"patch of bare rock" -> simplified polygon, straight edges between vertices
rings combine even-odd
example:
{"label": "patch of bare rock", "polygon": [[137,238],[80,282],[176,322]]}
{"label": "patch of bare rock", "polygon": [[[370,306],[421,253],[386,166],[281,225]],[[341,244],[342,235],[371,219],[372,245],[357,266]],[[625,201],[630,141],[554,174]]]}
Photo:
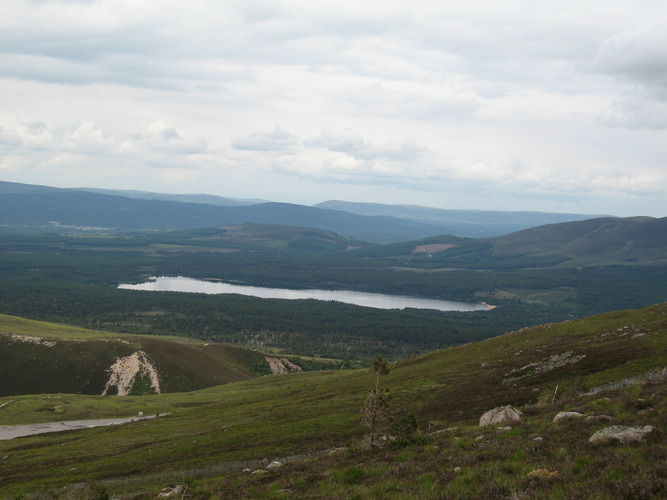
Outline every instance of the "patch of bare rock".
{"label": "patch of bare rock", "polygon": [[129,356],[117,359],[115,363],[109,369],[109,378],[102,395],[106,395],[113,386],[117,391],[117,395],[122,396],[130,394],[135,382],[139,376],[146,376],[150,380],[151,388],[156,394],[160,394],[160,384],[156,368],[150,361],[146,353],[142,351],[138,351]]}
{"label": "patch of bare rock", "polygon": [[572,411],[561,411],[563,412],[559,412],[553,419],[553,423],[558,422],[563,420],[572,419],[580,419],[585,417],[586,416],[581,413]]}
{"label": "patch of bare rock", "polygon": [[607,443],[618,444],[639,443],[643,441],[649,436],[658,433],[657,429],[651,425],[641,426],[632,426],[614,425],[597,431],[589,438],[589,442],[593,444],[603,444]]}
{"label": "patch of bare rock", "polygon": [[292,362],[286,358],[279,358],[270,356],[266,356],[265,359],[269,366],[271,373],[275,375],[278,374],[282,374],[298,372],[302,372],[302,368]]}
{"label": "patch of bare rock", "polygon": [[505,424],[520,421],[523,414],[521,411],[510,405],[497,407],[485,413],[480,417],[479,426],[482,427],[493,425]]}

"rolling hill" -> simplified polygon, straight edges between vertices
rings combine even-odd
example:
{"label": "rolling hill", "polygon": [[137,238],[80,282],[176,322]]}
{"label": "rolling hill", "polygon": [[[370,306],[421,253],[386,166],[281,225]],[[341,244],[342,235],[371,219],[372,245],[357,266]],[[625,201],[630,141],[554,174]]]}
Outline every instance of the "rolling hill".
{"label": "rolling hill", "polygon": [[[188,393],[104,398],[61,394],[55,401],[44,395],[0,398],[0,424],[60,420],[133,414],[137,412],[171,413],[166,417],[111,427],[19,438],[0,443],[0,497],[40,492],[51,496],[115,494],[138,498],[155,495],[167,486],[184,485],[193,498],[324,497],[351,496],[393,498],[506,498],[512,494],[528,498],[615,498],[659,498],[666,493],[663,433],[667,424],[665,361],[667,354],[667,303],[639,310],[619,311],[563,323],[532,327],[481,342],[458,346],[393,364],[381,383],[392,393],[389,409],[398,425],[384,431],[402,437],[377,450],[366,450],[361,444],[365,429],[359,423],[359,411],[372,380],[368,370],[310,373],[261,378]],[[611,425],[649,426],[656,431],[646,443],[599,446],[588,442],[591,434]],[[519,422],[479,429],[479,417],[490,408],[511,404],[524,413]],[[559,423],[552,420],[563,409],[581,415]],[[346,451],[330,452],[344,445]]]}
{"label": "rolling hill", "polygon": [[68,229],[77,230],[170,230],[215,227],[253,222],[318,228],[371,242],[384,242],[408,240],[441,233],[441,227],[387,217],[367,217],[344,212],[284,203],[264,203],[242,206],[225,206],[158,199],[145,199],[96,193],[74,189],[64,189],[0,182],[0,226],[15,228],[37,228],[63,231]]}
{"label": "rolling hill", "polygon": [[369,242],[382,243],[413,240],[443,234],[452,234],[469,237],[489,237],[549,223],[591,218],[587,215],[528,212],[513,212],[433,209],[435,208],[329,201],[312,207],[286,203],[265,202],[258,200],[242,200],[206,195],[178,195],[133,191],[111,190],[87,188],[65,189],[0,182],[0,226],[13,226],[33,228],[104,230],[168,230],[210,227],[251,222],[299,226],[323,229]]}
{"label": "rolling hill", "polygon": [[441,209],[411,205],[391,205],[375,203],[363,203],[332,200],[317,204],[316,207],[321,208],[344,211],[359,215],[372,216],[388,216],[408,220],[419,223],[440,225],[442,234],[454,235],[463,237],[486,238],[511,233],[532,227],[555,223],[588,219],[602,217],[597,215],[519,211],[467,210]]}
{"label": "rolling hill", "polygon": [[150,200],[177,201],[178,202],[215,205],[220,206],[244,206],[269,202],[267,200],[253,199],[245,199],[233,198],[204,194],[179,194],[157,193],[133,190],[119,190],[91,188],[76,188],[79,190],[94,193],[131,198]]}
{"label": "rolling hill", "polygon": [[372,247],[360,250],[359,254],[402,260],[411,265],[442,266],[477,269],[509,269],[561,267],[606,266],[614,265],[651,264],[657,265],[667,263],[667,218],[638,217],[622,218],[603,217],[585,220],[549,224],[491,238],[470,239],[444,235],[411,242],[404,242]]}
{"label": "rolling hill", "polygon": [[597,265],[601,263],[640,262],[665,262],[667,258],[667,218],[637,217],[628,218],[602,218],[543,226],[493,238],[492,243],[496,255],[521,254],[536,256],[546,256],[557,255],[568,259],[568,265]]}
{"label": "rolling hill", "polygon": [[[298,358],[291,361],[284,357],[268,356],[256,351],[236,346],[195,341],[182,338],[158,336],[123,335],[25,319],[0,314],[0,349],[3,359],[0,365],[0,397],[25,394],[58,393],[138,395],[189,391],[254,378],[275,372],[301,371]],[[318,367],[335,365],[321,360]]]}

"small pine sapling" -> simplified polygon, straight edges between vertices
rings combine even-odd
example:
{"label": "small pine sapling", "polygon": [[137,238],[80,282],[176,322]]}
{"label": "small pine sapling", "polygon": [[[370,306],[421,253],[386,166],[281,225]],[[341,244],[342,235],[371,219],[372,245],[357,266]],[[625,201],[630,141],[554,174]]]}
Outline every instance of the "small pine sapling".
{"label": "small pine sapling", "polygon": [[382,377],[389,373],[387,361],[379,354],[372,365],[374,376],[373,384],[367,394],[363,405],[360,411],[362,416],[361,421],[362,425],[369,430],[367,445],[369,449],[371,449],[379,446],[378,439],[379,432],[386,426],[388,421],[387,410],[389,395],[388,390],[384,389],[381,383]]}

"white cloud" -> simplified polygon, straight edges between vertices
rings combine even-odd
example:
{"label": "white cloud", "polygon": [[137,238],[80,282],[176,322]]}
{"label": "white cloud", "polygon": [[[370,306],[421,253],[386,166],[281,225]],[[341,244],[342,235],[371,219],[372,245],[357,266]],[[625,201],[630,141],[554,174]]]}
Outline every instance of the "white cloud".
{"label": "white cloud", "polygon": [[105,154],[110,152],[114,149],[115,141],[105,136],[103,131],[96,128],[93,122],[85,121],[80,124],[78,128],[66,136],[64,142],[65,147],[72,150],[75,150],[80,153],[98,153]]}
{"label": "white cloud", "polygon": [[323,130],[319,136],[304,141],[304,145],[324,148],[331,151],[344,153],[359,160],[371,160],[382,159],[405,162],[416,160],[422,153],[423,149],[418,147],[414,139],[406,139],[401,143],[389,143],[381,145],[371,144],[367,143],[364,138],[357,134],[350,132],[335,133],[328,130]]}
{"label": "white cloud", "polygon": [[667,100],[663,101],[633,96],[619,99],[613,105],[610,111],[600,119],[601,123],[611,126],[626,127],[633,129],[663,129],[667,128]]}
{"label": "white cloud", "polygon": [[[586,0],[538,3],[522,0],[500,3],[472,0],[463,3],[414,0],[307,2],[303,0],[261,1],[166,0],[155,2],[5,0],[0,5],[0,167],[15,181],[62,185],[68,179],[89,184],[116,182],[135,189],[154,189],[156,185],[236,196],[224,188],[244,189],[250,177],[260,191],[249,196],[267,198],[288,192],[287,184],[298,182],[351,193],[361,197],[424,201],[419,193],[433,193],[433,200],[455,199],[463,204],[466,191],[476,203],[505,203],[504,208],[546,208],[542,199],[577,199],[592,206],[591,196],[644,197],[655,214],[664,214],[664,203],[654,192],[667,189],[664,173],[667,151],[661,132],[667,127],[667,38],[664,29],[667,5],[659,0],[601,2]],[[292,201],[306,197],[302,189]]]}
{"label": "white cloud", "polygon": [[297,142],[296,138],[287,130],[275,125],[273,130],[268,132],[255,132],[242,136],[235,137],[231,142],[231,147],[236,150],[259,151],[291,151]]}

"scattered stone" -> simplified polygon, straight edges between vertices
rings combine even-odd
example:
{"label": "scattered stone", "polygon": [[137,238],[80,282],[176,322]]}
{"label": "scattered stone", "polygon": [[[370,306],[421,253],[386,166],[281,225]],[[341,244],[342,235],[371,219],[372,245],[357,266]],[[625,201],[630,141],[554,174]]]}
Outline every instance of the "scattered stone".
{"label": "scattered stone", "polygon": [[506,383],[514,381],[530,375],[535,375],[547,372],[566,365],[576,363],[585,358],[585,354],[579,355],[575,355],[573,351],[568,351],[564,353],[553,355],[548,358],[538,362],[530,363],[522,367],[513,369],[504,376],[503,383]]}
{"label": "scattered stone", "polygon": [[458,466],[454,468],[454,472],[456,473],[460,473],[462,470],[462,468]]}
{"label": "scattered stone", "polygon": [[516,422],[521,420],[522,412],[510,405],[495,408],[485,413],[480,417],[479,426],[481,427],[512,422]]}
{"label": "scattered stone", "polygon": [[250,474],[255,475],[259,475],[267,473],[268,472],[264,469],[259,469],[255,470]]}
{"label": "scattered stone", "polygon": [[161,492],[156,496],[159,498],[167,498],[182,494],[183,492],[183,488],[185,488],[181,485],[177,485],[173,487],[167,487],[161,490]]}
{"label": "scattered stone", "polygon": [[579,419],[584,417],[584,415],[578,412],[568,411],[562,411],[557,414],[553,419],[554,423],[562,420],[573,419]]}
{"label": "scattered stone", "polygon": [[589,438],[589,442],[593,444],[612,443],[614,442],[622,444],[637,442],[641,442],[650,434],[657,432],[656,428],[650,425],[642,426],[630,426],[614,425],[597,431]]}
{"label": "scattered stone", "polygon": [[500,431],[507,431],[512,430],[512,427],[510,426],[500,426],[496,428],[496,429]]}
{"label": "scattered stone", "polygon": [[278,461],[273,461],[266,467],[267,469],[271,468],[275,468],[283,466],[282,465],[282,463]]}
{"label": "scattered stone", "polygon": [[646,334],[644,333],[637,333],[631,336],[631,340],[634,339],[640,338],[646,336]]}
{"label": "scattered stone", "polygon": [[303,371],[301,367],[295,364],[286,358],[279,358],[271,356],[265,356],[265,359],[269,366],[271,373],[275,375],[280,374],[284,374]]}
{"label": "scattered stone", "polygon": [[478,436],[474,439],[477,441],[479,441],[485,438],[487,436],[484,434],[482,434]]}
{"label": "scattered stone", "polygon": [[532,438],[532,441],[538,442],[542,442],[544,439],[544,438],[540,436],[535,436],[537,437]]}

